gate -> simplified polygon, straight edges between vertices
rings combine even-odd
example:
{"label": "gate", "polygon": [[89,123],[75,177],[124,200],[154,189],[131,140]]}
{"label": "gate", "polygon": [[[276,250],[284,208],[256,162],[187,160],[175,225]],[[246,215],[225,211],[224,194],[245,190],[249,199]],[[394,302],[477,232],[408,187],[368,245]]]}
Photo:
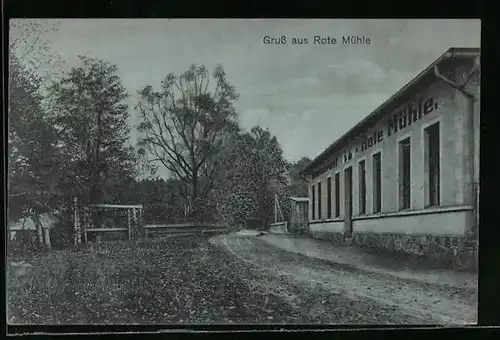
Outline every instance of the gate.
{"label": "gate", "polygon": [[127,239],[129,240],[138,239],[143,233],[143,205],[123,205],[101,204],[93,204],[81,207],[79,206],[77,197],[74,200],[74,241],[75,245],[82,243],[82,236],[85,243],[94,240],[98,241],[105,240]]}

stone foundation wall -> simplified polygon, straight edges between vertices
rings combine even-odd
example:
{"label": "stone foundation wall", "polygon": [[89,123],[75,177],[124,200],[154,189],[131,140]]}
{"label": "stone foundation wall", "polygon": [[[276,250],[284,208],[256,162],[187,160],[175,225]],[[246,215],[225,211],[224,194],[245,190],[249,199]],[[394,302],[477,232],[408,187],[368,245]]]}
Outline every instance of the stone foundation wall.
{"label": "stone foundation wall", "polygon": [[431,235],[421,236],[397,234],[354,233],[352,240],[346,240],[343,233],[330,232],[326,231],[309,231],[309,236],[316,239],[327,240],[334,244],[358,246],[363,248],[382,249],[391,251],[407,253],[434,259],[441,264],[459,269],[474,270],[478,270],[478,242],[469,240],[465,237],[449,236],[435,236]]}
{"label": "stone foundation wall", "polygon": [[353,245],[370,248],[385,249],[392,251],[403,252],[433,258],[442,262],[451,264],[464,269],[477,269],[477,243],[473,242],[467,242],[466,237],[440,236],[420,236],[392,234],[375,234],[363,233],[353,235]]}
{"label": "stone foundation wall", "polygon": [[324,232],[312,232],[310,231],[309,233],[312,238],[323,240],[327,240],[332,241],[333,244],[344,244],[344,234],[340,233]]}

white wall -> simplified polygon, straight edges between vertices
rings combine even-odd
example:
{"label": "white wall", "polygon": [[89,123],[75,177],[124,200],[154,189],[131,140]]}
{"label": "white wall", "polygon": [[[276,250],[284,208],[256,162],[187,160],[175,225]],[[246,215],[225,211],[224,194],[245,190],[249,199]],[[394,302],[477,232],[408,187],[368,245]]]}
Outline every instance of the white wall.
{"label": "white wall", "polygon": [[335,221],[337,222],[332,222],[314,223],[309,225],[309,231],[315,233],[319,232],[332,233],[343,233],[344,231],[344,222],[342,221]]}
{"label": "white wall", "polygon": [[460,211],[453,211],[429,214],[418,214],[403,216],[379,218],[372,218],[357,220],[353,220],[353,233],[378,233],[401,234],[424,235],[462,236],[463,236],[472,218],[472,210],[462,210]]}

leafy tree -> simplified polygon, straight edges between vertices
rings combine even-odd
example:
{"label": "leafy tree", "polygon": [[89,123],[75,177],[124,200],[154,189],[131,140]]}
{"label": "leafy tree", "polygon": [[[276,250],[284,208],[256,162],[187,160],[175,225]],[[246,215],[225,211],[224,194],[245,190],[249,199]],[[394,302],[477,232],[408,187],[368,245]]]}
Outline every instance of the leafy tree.
{"label": "leafy tree", "polygon": [[239,224],[248,224],[250,220],[258,219],[262,226],[267,226],[273,216],[275,195],[280,196],[287,184],[287,163],[283,157],[281,148],[276,137],[271,135],[269,131],[255,126],[250,132],[240,134],[227,160],[228,167],[224,180],[224,184],[220,186],[218,193],[221,209],[225,215],[229,216],[231,222]]}
{"label": "leafy tree", "polygon": [[15,55],[10,55],[9,64],[9,105],[8,150],[8,184],[9,188],[8,195],[9,221],[15,221],[21,218],[32,218],[36,225],[39,243],[43,243],[42,227],[39,218],[41,214],[51,211],[57,204],[59,195],[55,183],[57,179],[57,167],[54,166],[60,159],[56,144],[57,135],[51,125],[47,123],[41,105],[41,97],[38,90],[38,81],[28,77],[28,72],[21,64]]}
{"label": "leafy tree", "polygon": [[303,157],[296,162],[290,164],[290,168],[289,175],[292,188],[292,191],[295,196],[302,197],[308,197],[308,187],[306,181],[300,177],[300,173],[313,161],[307,157]]}
{"label": "leafy tree", "polygon": [[104,201],[113,201],[116,196],[116,188],[131,178],[137,176],[137,163],[138,155],[128,143],[130,129],[128,123],[129,116],[128,106],[122,102],[128,97],[119,76],[117,67],[105,61],[81,56],[81,65],[72,68],[59,82],[52,85],[49,90],[51,100],[50,104],[52,111],[51,121],[60,136],[59,147],[66,161],[61,165],[64,169],[64,176],[61,177],[60,184],[68,198],[73,195],[82,196],[86,202],[102,203]]}
{"label": "leafy tree", "polygon": [[121,192],[117,202],[124,204],[142,204],[144,207],[144,218],[146,223],[173,223],[177,217],[182,217],[184,214],[184,209],[185,203],[180,193],[178,180],[172,179],[165,180],[161,178],[153,178],[133,182],[129,187],[129,190]]}
{"label": "leafy tree", "polygon": [[[35,211],[43,211],[48,210],[49,196],[53,196],[53,188],[54,172],[51,166],[51,162],[58,163],[54,158],[58,152],[54,146],[57,136],[46,119],[42,104],[43,100],[41,86],[46,81],[46,77],[38,72],[43,65],[56,64],[60,61],[59,56],[50,52],[48,40],[44,38],[44,34],[51,31],[57,30],[57,24],[50,24],[42,20],[24,19],[12,19],[10,22],[9,47],[9,133],[8,148],[9,182],[10,214],[9,218],[14,219],[31,216]],[[35,198],[34,193],[45,193]]]}
{"label": "leafy tree", "polygon": [[257,184],[250,175],[252,167],[252,157],[255,145],[255,141],[249,133],[243,133],[236,137],[228,156],[224,160],[224,172],[223,177],[219,179],[217,189],[217,197],[220,214],[231,224],[241,225],[247,224],[249,220],[254,219],[258,216],[256,198],[258,189]]}
{"label": "leafy tree", "polygon": [[72,217],[73,197],[80,197],[80,203],[115,203],[120,190],[127,190],[134,181],[138,171],[137,162],[139,155],[129,144],[128,106],[123,102],[127,97],[127,93],[123,86],[116,66],[104,60],[80,56],[80,63],[63,74],[60,81],[53,83],[47,90],[46,107],[50,109],[49,121],[58,135],[57,147],[59,151],[61,161],[57,163],[58,173],[57,187],[61,195],[59,232],[65,239],[71,237],[72,233],[71,223]]}
{"label": "leafy tree", "polygon": [[60,159],[56,145],[57,136],[53,128],[47,122],[43,107],[42,87],[61,66],[61,60],[58,55],[51,52],[49,48],[49,41],[44,37],[45,33],[58,29],[56,24],[52,25],[42,20],[14,19],[10,21],[9,48],[9,71],[8,166],[8,219],[13,222],[21,218],[31,218],[36,225],[39,243],[51,244],[49,239],[44,240],[40,215],[51,211],[58,205],[59,197],[55,184],[57,177],[57,171],[53,164],[58,164]]}
{"label": "leafy tree", "polygon": [[181,75],[168,74],[162,82],[160,91],[156,92],[150,85],[139,91],[140,99],[137,107],[142,115],[142,122],[138,128],[142,135],[140,143],[151,156],[153,161],[159,162],[179,180],[181,195],[185,198],[191,216],[199,218],[214,186],[214,182],[221,167],[220,156],[224,150],[227,135],[238,130],[236,113],[233,105],[238,96],[234,87],[226,79],[225,72],[221,66],[216,67],[211,77],[206,67],[193,65]]}

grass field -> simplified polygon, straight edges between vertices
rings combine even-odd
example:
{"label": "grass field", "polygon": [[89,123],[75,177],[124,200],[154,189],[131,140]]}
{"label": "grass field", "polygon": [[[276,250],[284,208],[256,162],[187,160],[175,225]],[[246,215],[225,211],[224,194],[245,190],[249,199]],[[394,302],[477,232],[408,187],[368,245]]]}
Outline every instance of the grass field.
{"label": "grass field", "polygon": [[33,264],[33,271],[25,277],[8,276],[8,314],[9,324],[159,324],[182,323],[248,323],[285,322],[296,313],[284,302],[247,286],[244,277],[248,268],[209,243],[201,235],[136,244],[132,243],[106,243],[79,250],[53,251],[28,261]]}
{"label": "grass field", "polygon": [[212,238],[192,235],[138,243],[130,242],[102,243],[77,250],[53,251],[25,259],[34,266],[27,276],[8,275],[8,324],[114,324],[118,325],[141,324],[171,325],[180,324],[392,324],[410,324],[467,323],[476,321],[475,293],[470,290],[429,284],[361,270],[283,250],[259,238],[233,235],[221,235]]}

